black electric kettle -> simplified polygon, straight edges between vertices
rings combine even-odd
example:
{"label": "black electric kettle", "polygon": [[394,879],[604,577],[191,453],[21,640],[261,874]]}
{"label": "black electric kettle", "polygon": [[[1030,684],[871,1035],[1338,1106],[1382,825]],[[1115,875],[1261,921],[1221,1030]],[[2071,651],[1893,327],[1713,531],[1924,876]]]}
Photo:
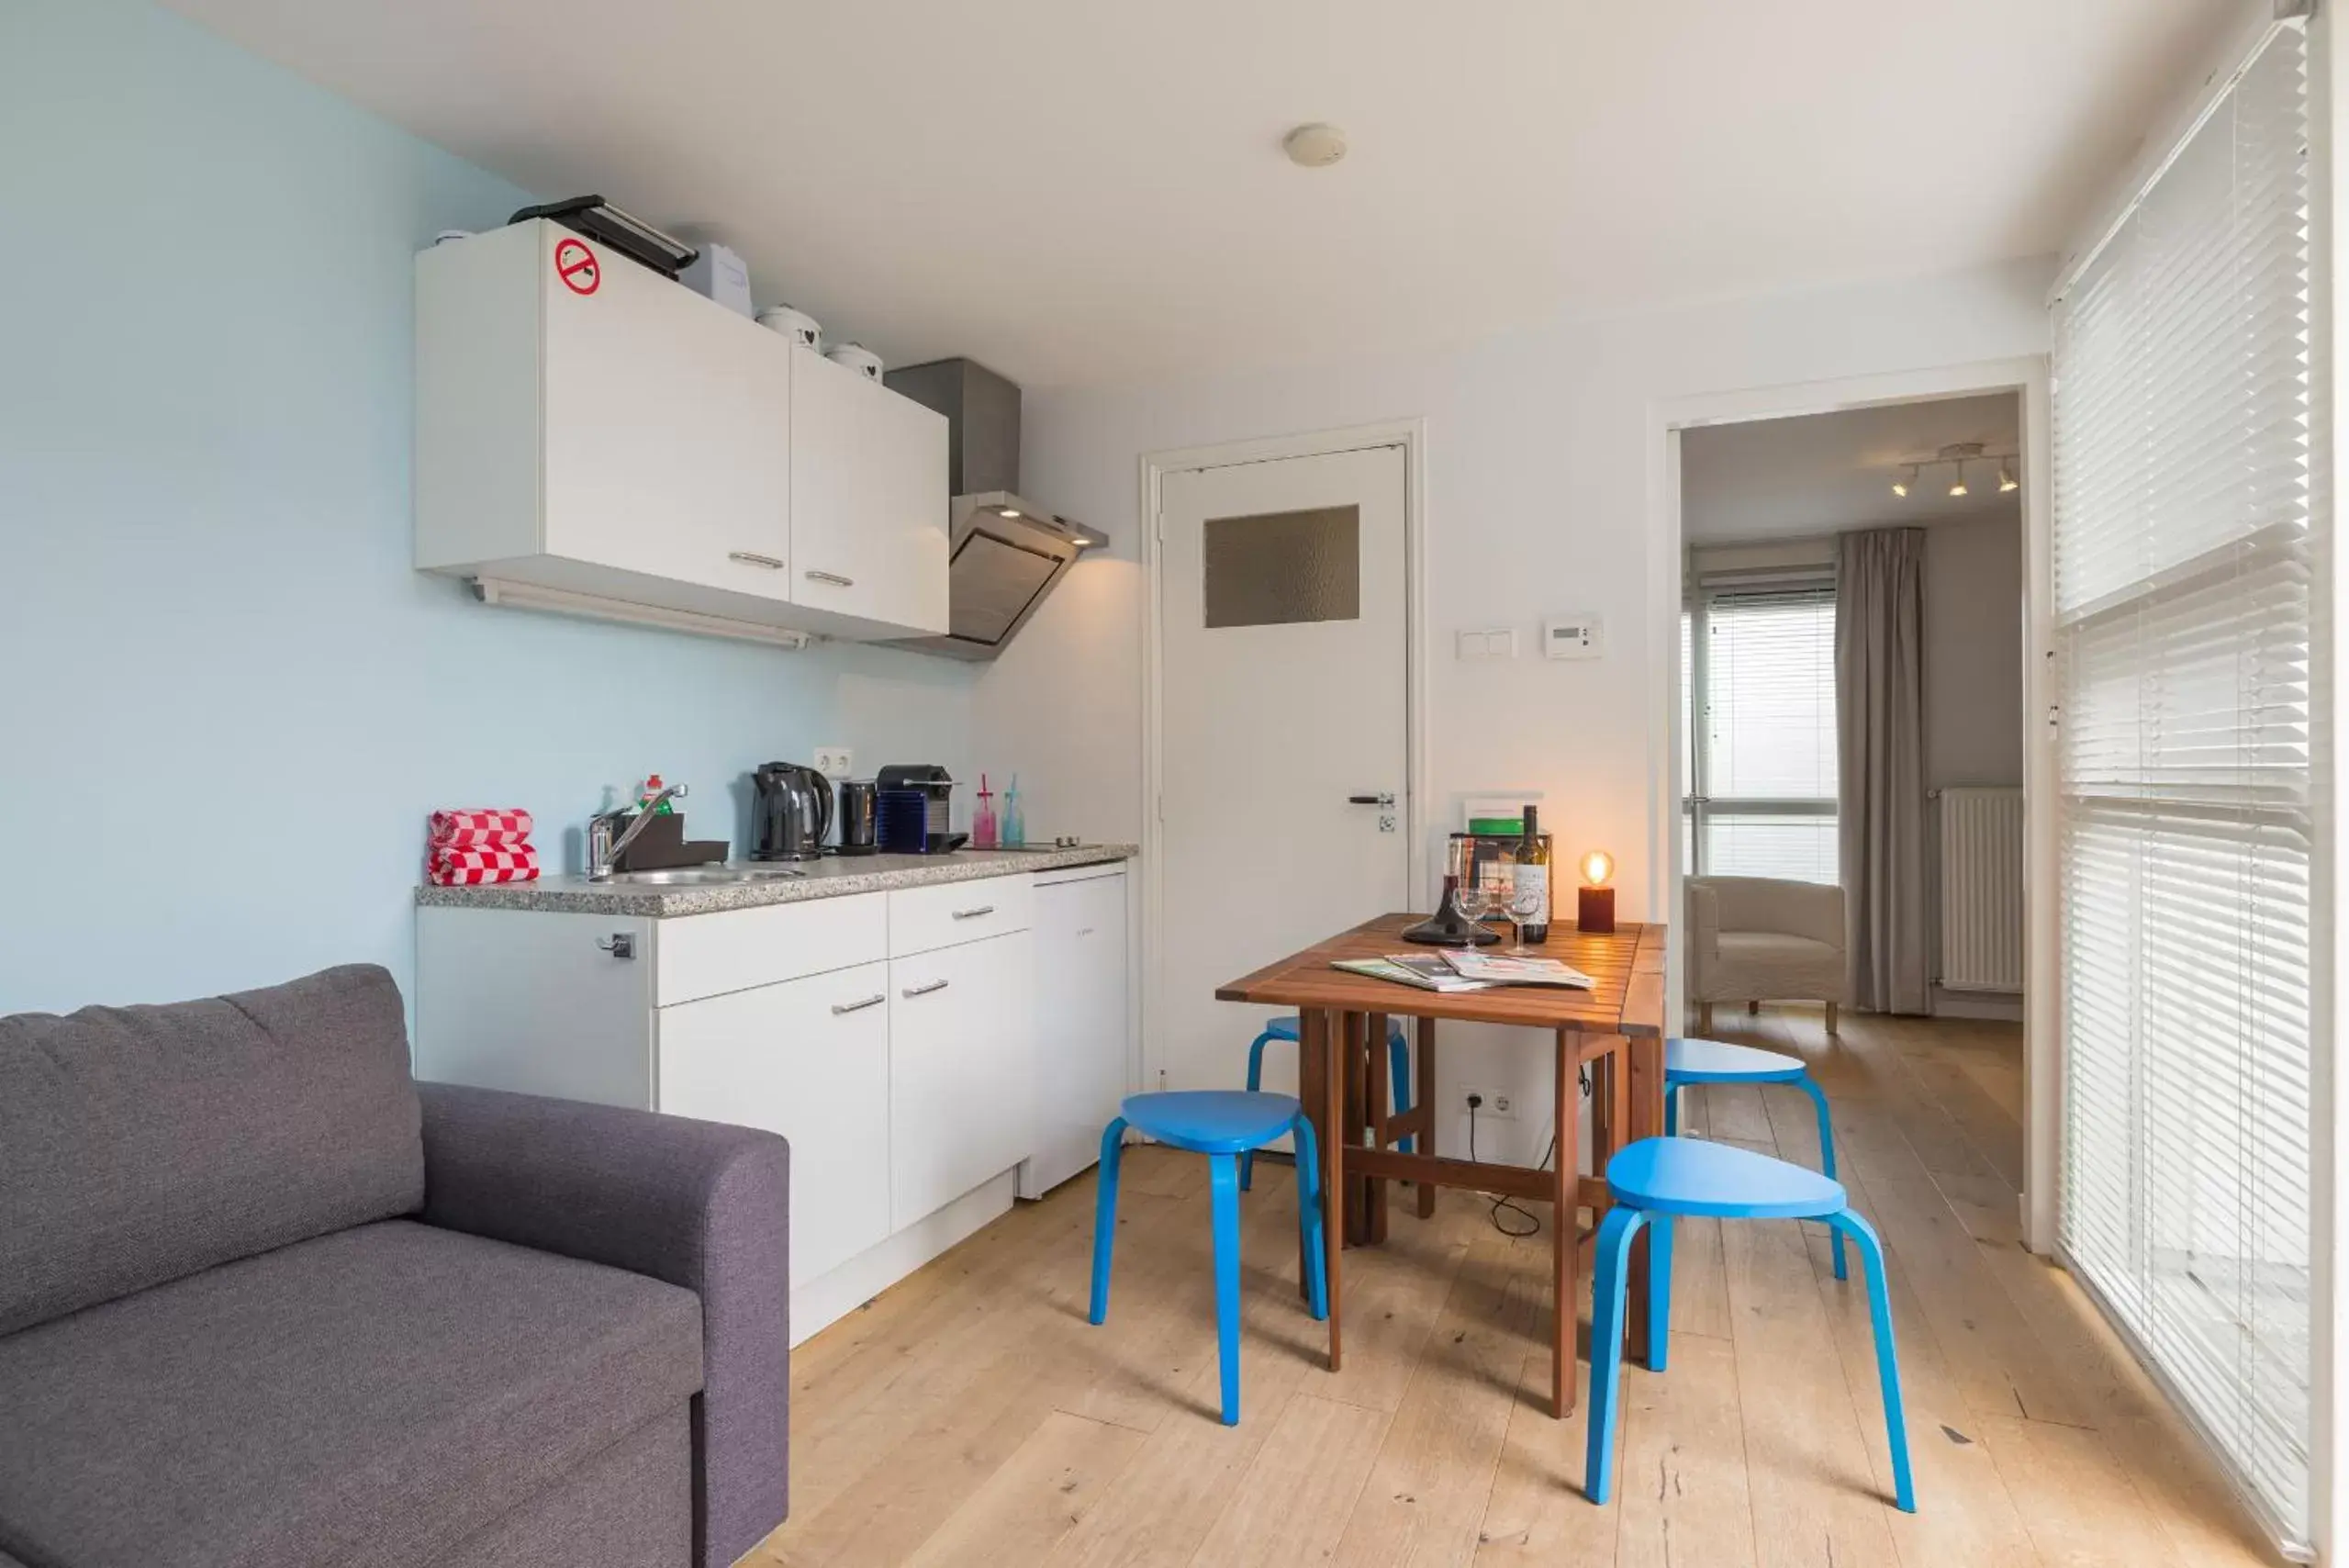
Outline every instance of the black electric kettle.
{"label": "black electric kettle", "polygon": [[753,858],[759,861],[815,859],[821,856],[833,814],[833,790],[829,779],[816,769],[798,763],[772,762],[757,767],[753,775],[755,788]]}

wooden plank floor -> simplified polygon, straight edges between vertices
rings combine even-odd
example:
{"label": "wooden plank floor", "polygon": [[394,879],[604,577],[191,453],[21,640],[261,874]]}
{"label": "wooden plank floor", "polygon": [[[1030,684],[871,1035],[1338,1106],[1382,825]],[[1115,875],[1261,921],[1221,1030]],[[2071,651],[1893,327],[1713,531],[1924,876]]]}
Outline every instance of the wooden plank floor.
{"label": "wooden plank floor", "polygon": [[[757,1564],[1240,1565],[1244,1564],[1863,1565],[2105,1564],[2189,1568],[2273,1561],[2219,1476],[2066,1276],[2019,1246],[2020,1036],[2008,1025],[1849,1015],[1831,1042],[1815,1009],[1722,1014],[1718,1035],[1805,1055],[1831,1100],[1847,1186],[1887,1242],[1920,1512],[1895,1510],[1862,1284],[1834,1282],[1824,1231],[1788,1224],[1682,1223],[1668,1373],[1627,1368],[1616,1500],[1595,1509],[1581,1495],[1583,1422],[1548,1417],[1547,1240],[1501,1237],[1474,1195],[1445,1191],[1430,1222],[1397,1212],[1389,1246],[1347,1254],[1347,1369],[1332,1376],[1297,1294],[1293,1171],[1267,1159],[1245,1204],[1243,1422],[1219,1425],[1204,1161],[1153,1148],[1129,1151],[1109,1323],[1084,1322],[1094,1185],[1090,1175],[1014,1212],[800,1349],[793,1366],[793,1518],[749,1560]],[[1808,1163],[1818,1155],[1810,1104],[1791,1091],[1735,1088],[1690,1094],[1687,1129]]]}

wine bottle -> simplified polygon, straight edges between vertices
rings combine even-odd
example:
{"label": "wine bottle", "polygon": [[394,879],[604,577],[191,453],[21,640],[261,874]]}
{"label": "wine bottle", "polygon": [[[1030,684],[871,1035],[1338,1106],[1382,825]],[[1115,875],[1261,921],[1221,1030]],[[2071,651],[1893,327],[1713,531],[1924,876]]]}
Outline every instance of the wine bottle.
{"label": "wine bottle", "polygon": [[1534,911],[1520,917],[1521,941],[1531,946],[1546,942],[1549,930],[1550,904],[1548,880],[1549,850],[1538,831],[1537,808],[1529,803],[1524,808],[1522,835],[1516,848],[1512,873],[1512,905],[1515,912]]}

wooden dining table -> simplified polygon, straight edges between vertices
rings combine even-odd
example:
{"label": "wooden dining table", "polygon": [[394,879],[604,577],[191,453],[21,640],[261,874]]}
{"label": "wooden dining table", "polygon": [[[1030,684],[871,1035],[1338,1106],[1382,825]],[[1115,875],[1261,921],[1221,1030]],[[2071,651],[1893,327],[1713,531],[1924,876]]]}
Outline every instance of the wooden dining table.
{"label": "wooden dining table", "polygon": [[[1606,1159],[1626,1143],[1663,1133],[1663,925],[1623,923],[1605,935],[1555,924],[1538,950],[1593,977],[1592,990],[1515,986],[1442,993],[1334,969],[1333,961],[1410,952],[1400,933],[1425,916],[1397,913],[1367,922],[1216,989],[1217,999],[1297,1011],[1300,1018],[1300,1096],[1314,1125],[1321,1166],[1331,1370],[1342,1367],[1341,1252],[1347,1246],[1377,1244],[1387,1235],[1389,1182],[1414,1182],[1419,1217],[1432,1215],[1437,1186],[1551,1204],[1554,1292],[1552,1413],[1562,1418],[1573,1410],[1577,1320],[1586,1253],[1610,1201],[1603,1176],[1580,1176],[1580,1078],[1587,1068],[1593,1092],[1593,1170],[1604,1173]],[[1441,1020],[1527,1026],[1548,1033],[1554,1048],[1556,1158],[1547,1169],[1461,1159],[1440,1153],[1436,1025]],[[1417,1102],[1404,1114],[1388,1113],[1388,1020],[1415,1019],[1413,1070]],[[1628,1282],[1629,1353],[1643,1358],[1651,1325],[1647,1321],[1647,1241],[1644,1230],[1635,1243]],[[1406,1136],[1415,1141],[1411,1153],[1393,1147]],[[1590,1228],[1579,1222],[1583,1206],[1594,1212]]]}

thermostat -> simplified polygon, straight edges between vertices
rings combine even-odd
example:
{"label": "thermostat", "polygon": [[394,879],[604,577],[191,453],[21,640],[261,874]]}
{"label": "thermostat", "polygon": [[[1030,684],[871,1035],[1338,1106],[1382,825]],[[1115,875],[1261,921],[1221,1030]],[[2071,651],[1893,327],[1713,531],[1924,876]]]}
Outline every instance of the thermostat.
{"label": "thermostat", "polygon": [[1591,659],[1604,656],[1604,628],[1602,619],[1596,615],[1580,614],[1544,619],[1542,645],[1548,657],[1555,659]]}

